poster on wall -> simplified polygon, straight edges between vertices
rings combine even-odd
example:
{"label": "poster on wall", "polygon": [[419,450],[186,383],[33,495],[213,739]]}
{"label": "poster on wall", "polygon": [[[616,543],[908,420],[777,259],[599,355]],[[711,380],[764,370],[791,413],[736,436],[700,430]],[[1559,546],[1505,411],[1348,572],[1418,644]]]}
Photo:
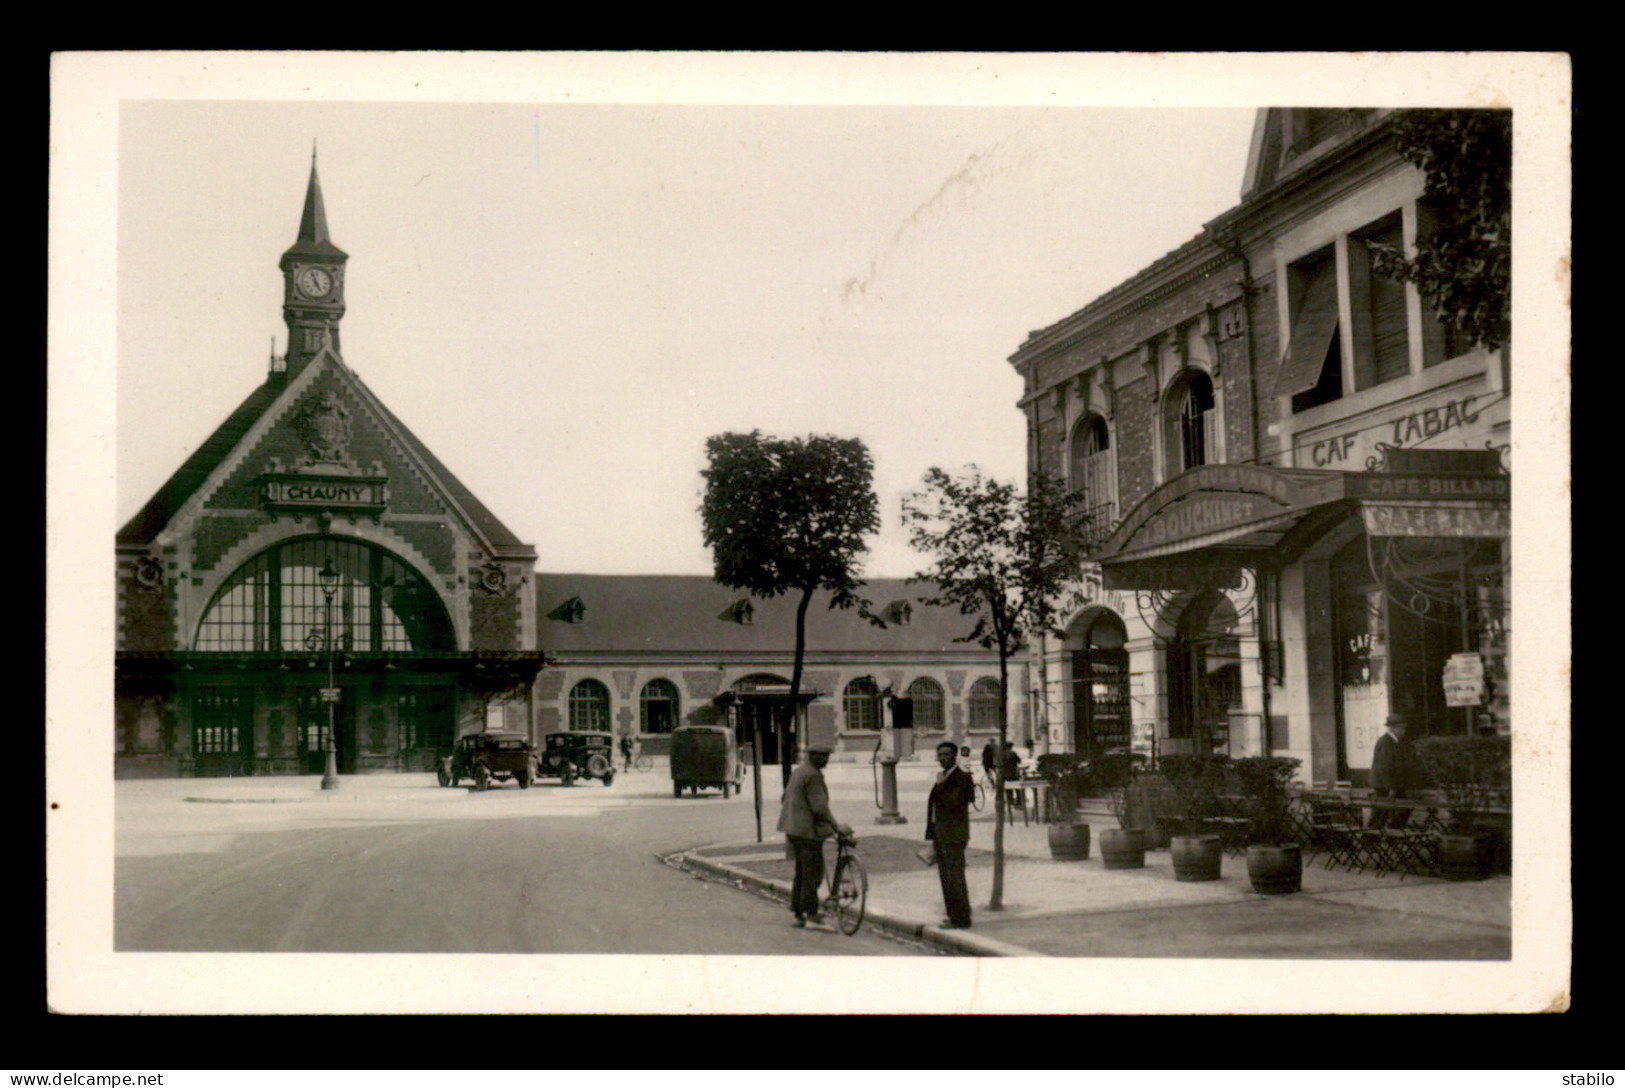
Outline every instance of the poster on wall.
{"label": "poster on wall", "polygon": [[1477,652],[1452,654],[1443,670],[1442,679],[1446,705],[1450,707],[1475,707],[1483,704],[1485,686],[1484,682],[1485,672],[1482,658]]}

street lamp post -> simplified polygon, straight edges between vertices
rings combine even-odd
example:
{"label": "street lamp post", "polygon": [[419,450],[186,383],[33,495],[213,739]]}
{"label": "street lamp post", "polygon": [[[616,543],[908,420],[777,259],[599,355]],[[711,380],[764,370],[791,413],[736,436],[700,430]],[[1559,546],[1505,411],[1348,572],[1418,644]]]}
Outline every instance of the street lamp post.
{"label": "street lamp post", "polygon": [[325,598],[324,641],[327,658],[327,688],[322,695],[327,707],[328,728],[326,737],[324,773],[320,784],[321,790],[332,790],[338,788],[335,742],[335,701],[331,696],[334,685],[334,648],[332,626],[332,604],[340,574],[334,568],[330,557],[318,575]]}

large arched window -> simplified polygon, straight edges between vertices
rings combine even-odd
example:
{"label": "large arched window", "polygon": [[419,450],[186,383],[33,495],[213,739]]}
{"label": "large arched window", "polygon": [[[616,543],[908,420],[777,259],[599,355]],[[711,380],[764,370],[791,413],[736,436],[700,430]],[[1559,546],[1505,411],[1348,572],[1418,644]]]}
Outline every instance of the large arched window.
{"label": "large arched window", "polygon": [[996,679],[989,677],[983,677],[974,682],[969,693],[969,727],[974,730],[998,730],[1000,723],[1000,686]]}
{"label": "large arched window", "polygon": [[[278,544],[251,558],[225,581],[204,613],[195,642],[196,650],[222,652],[297,652],[322,649],[330,632],[335,646],[352,652],[454,650],[455,638],[447,612],[436,593],[417,572],[383,550],[363,542],[337,538],[306,538]],[[320,575],[330,562],[339,576],[332,586],[324,586]]]}
{"label": "large arched window", "polygon": [[640,731],[646,734],[661,734],[670,733],[678,721],[679,707],[679,694],[675,684],[663,679],[655,679],[645,684],[640,697]]}
{"label": "large arched window", "polygon": [[914,680],[909,686],[906,693],[913,703],[913,724],[917,730],[939,730],[944,728],[945,719],[944,706],[944,690],[936,680],[928,677],[921,677]]}
{"label": "large arched window", "polygon": [[608,690],[600,681],[585,678],[572,687],[569,699],[569,729],[574,730],[608,731],[610,722],[610,703]]}
{"label": "large arched window", "polygon": [[1070,485],[1073,491],[1083,496],[1082,509],[1089,522],[1092,537],[1103,538],[1109,534],[1114,515],[1115,499],[1114,475],[1112,469],[1109,435],[1105,419],[1097,414],[1090,414],[1079,421],[1072,434],[1069,459]]}
{"label": "large arched window", "polygon": [[847,684],[844,694],[844,710],[847,729],[860,729],[875,730],[880,728],[878,700],[879,689],[872,678],[860,677]]}

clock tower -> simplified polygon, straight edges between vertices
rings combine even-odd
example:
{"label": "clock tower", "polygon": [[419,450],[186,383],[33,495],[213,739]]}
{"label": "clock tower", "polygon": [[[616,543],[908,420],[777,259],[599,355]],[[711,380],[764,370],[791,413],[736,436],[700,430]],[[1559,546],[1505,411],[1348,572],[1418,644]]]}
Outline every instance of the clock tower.
{"label": "clock tower", "polygon": [[280,266],[284,274],[284,315],[288,330],[287,369],[291,378],[325,345],[339,352],[338,322],[344,313],[344,270],[348,255],[330,242],[313,148],[312,164],[297,241],[281,257]]}

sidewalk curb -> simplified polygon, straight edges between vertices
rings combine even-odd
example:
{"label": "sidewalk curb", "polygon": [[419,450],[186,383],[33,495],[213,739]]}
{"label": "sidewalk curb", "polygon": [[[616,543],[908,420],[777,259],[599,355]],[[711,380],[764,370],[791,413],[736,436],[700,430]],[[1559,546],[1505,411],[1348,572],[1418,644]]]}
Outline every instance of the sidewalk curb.
{"label": "sidewalk curb", "polygon": [[[869,907],[864,914],[864,924],[872,924],[904,938],[940,946],[961,954],[986,957],[1043,957],[1043,953],[972,933],[943,930],[935,926],[900,917],[890,912]],[[699,855],[692,850],[680,852],[672,858],[684,871],[697,872],[739,883],[788,901],[791,891],[790,884]]]}

